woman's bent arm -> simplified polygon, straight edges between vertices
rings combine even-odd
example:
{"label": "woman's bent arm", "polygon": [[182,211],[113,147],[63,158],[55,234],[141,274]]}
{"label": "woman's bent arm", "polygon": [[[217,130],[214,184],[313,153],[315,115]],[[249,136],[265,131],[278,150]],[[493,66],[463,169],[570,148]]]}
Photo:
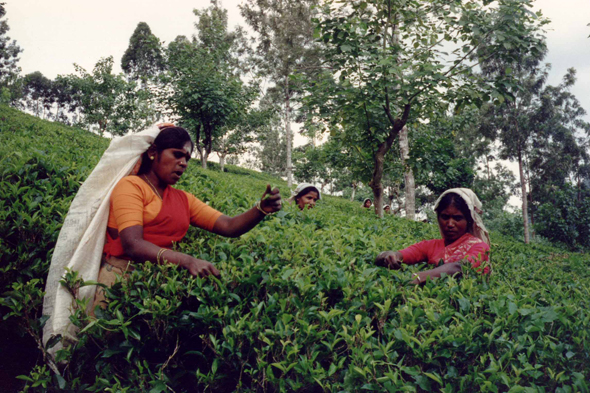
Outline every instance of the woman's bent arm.
{"label": "woman's bent arm", "polygon": [[[157,263],[158,254],[162,248],[154,244],[143,239],[143,226],[136,225],[126,228],[120,232],[121,242],[126,255],[139,263],[146,261]],[[167,250],[161,254],[160,260],[164,260],[187,269],[192,275],[205,277],[211,274],[219,276],[219,271],[209,262],[195,258],[189,255],[169,250]]]}

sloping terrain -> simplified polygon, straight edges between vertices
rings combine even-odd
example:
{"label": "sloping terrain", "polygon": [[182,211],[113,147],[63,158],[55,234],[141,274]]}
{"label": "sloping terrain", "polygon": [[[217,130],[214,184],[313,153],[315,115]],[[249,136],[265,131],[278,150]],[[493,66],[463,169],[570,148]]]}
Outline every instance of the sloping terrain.
{"label": "sloping terrain", "polygon": [[[109,291],[110,306],[94,320],[78,311],[71,320],[81,328],[80,341],[60,355],[72,359],[59,378],[44,367],[40,350],[29,340],[21,362],[0,378],[11,377],[10,372],[26,374],[37,364],[25,383],[74,390],[102,390],[197,391],[353,391],[362,389],[380,391],[588,391],[590,374],[590,279],[588,254],[572,254],[549,247],[523,244],[492,233],[491,275],[484,277],[465,267],[464,279],[443,278],[420,287],[409,285],[411,273],[426,266],[407,266],[399,272],[375,267],[372,262],[379,251],[404,248],[414,242],[439,236],[436,226],[393,217],[380,220],[354,202],[325,196],[315,209],[303,212],[290,205],[239,239],[227,239],[192,228],[179,249],[215,263],[223,275],[219,280],[193,278],[175,267],[143,265]],[[15,351],[15,340],[28,329],[38,333],[43,282],[61,223],[76,191],[107,147],[109,142],[85,131],[46,122],[5,107],[0,107],[0,285],[4,294],[0,311],[4,317],[0,352]],[[290,194],[283,180],[230,165],[228,173],[203,169],[193,162],[177,187],[185,189],[230,216],[250,208],[269,183],[279,187],[285,200]],[[22,387],[22,381],[7,387]]]}

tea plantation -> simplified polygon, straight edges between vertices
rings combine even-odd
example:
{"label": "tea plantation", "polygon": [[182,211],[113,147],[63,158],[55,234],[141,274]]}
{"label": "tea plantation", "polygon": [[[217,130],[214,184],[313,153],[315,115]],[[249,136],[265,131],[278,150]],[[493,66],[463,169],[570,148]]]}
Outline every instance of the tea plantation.
{"label": "tea plantation", "polygon": [[[44,281],[53,247],[70,201],[109,143],[85,131],[46,122],[5,107],[0,107],[0,276],[2,327],[0,381],[6,390],[148,392],[257,391],[434,391],[589,392],[590,384],[590,256],[536,245],[528,246],[492,233],[491,275],[484,277],[466,269],[461,280],[446,277],[419,287],[408,285],[412,272],[425,267],[417,265],[393,272],[372,265],[377,252],[402,248],[422,239],[439,237],[437,226],[390,217],[380,220],[353,202],[325,196],[314,210],[301,212],[290,205],[239,239],[227,239],[192,228],[179,249],[215,263],[223,275],[218,279],[194,279],[183,270],[168,266],[141,265],[125,281],[115,284],[108,294],[109,306],[93,320],[78,310],[71,320],[80,327],[79,341],[58,354],[60,376],[50,371],[35,341],[45,320],[40,314]],[[279,187],[285,199],[290,195],[284,181],[229,165],[229,173],[202,169],[194,162],[178,186],[232,216],[251,207],[269,182]],[[74,291],[82,284],[72,272],[64,282]]]}

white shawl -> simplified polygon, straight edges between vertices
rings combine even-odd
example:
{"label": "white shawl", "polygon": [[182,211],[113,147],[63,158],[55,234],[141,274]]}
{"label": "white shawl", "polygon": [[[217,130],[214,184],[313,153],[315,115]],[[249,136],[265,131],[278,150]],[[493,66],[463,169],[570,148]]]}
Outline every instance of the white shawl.
{"label": "white shawl", "polygon": [[[85,280],[97,280],[102,257],[109,213],[111,192],[120,179],[132,172],[141,156],[150,146],[160,131],[156,124],[143,131],[113,139],[97,165],[78,191],[71,204],[58,238],[53,254],[47,279],[43,307],[43,315],[50,316],[43,329],[43,341],[44,345],[53,336],[60,334],[65,338],[76,339],[76,328],[69,322],[73,298],[59,283],[67,268],[78,272],[80,277]],[[79,289],[80,298],[89,298],[89,308],[92,307],[96,286],[90,285]],[[58,345],[50,350],[53,353],[62,346]]]}
{"label": "white shawl", "polygon": [[473,224],[469,233],[480,239],[484,242],[490,245],[490,241],[489,234],[483,223],[481,216],[482,212],[482,204],[475,193],[471,189],[465,188],[454,188],[445,191],[440,195],[435,204],[435,210],[436,210],[442,198],[449,193],[454,193],[460,196],[466,203],[469,208],[473,220]]}

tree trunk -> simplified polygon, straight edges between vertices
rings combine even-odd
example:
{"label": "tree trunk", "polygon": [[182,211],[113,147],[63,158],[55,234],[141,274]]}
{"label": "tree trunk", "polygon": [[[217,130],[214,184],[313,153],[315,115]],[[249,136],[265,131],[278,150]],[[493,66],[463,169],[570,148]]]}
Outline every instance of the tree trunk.
{"label": "tree trunk", "polygon": [[290,189],[292,186],[292,137],[290,121],[290,103],[289,84],[289,80],[287,75],[285,78],[285,119],[286,141],[286,156],[287,164],[286,168],[287,176],[287,185]]}
{"label": "tree trunk", "polygon": [[202,150],[200,156],[201,154],[201,161],[202,167],[203,169],[207,169],[207,159],[208,157],[207,150],[203,145]]}
{"label": "tree trunk", "polygon": [[413,172],[410,166],[406,164],[406,163],[409,158],[409,152],[408,129],[404,126],[399,135],[401,158],[402,164],[405,169],[404,173],[405,185],[405,194],[406,198],[405,202],[406,218],[413,220],[415,219],[415,182]]}
{"label": "tree trunk", "polygon": [[219,154],[219,163],[221,172],[224,172],[225,162],[225,154]]}
{"label": "tree trunk", "polygon": [[382,181],[384,166],[384,157],[385,153],[380,150],[375,154],[374,159],[374,169],[372,179],[369,185],[372,189],[374,198],[373,202],[375,207],[375,211],[379,218],[383,218],[383,188]]}
{"label": "tree trunk", "polygon": [[527,180],[529,192],[528,194],[529,198],[531,212],[530,213],[531,232],[530,234],[533,239],[535,237],[534,224],[534,211],[532,189],[530,171],[529,165],[529,161],[527,161]]}
{"label": "tree trunk", "polygon": [[356,191],[357,186],[356,183],[353,183],[352,186],[352,191],[350,200],[351,202],[355,200],[354,199]]}
{"label": "tree trunk", "polygon": [[519,173],[520,177],[522,196],[522,208],[524,231],[524,239],[526,244],[529,244],[530,240],[529,238],[528,217],[528,212],[526,186],[524,175],[522,156],[521,150],[519,148],[518,155]]}

